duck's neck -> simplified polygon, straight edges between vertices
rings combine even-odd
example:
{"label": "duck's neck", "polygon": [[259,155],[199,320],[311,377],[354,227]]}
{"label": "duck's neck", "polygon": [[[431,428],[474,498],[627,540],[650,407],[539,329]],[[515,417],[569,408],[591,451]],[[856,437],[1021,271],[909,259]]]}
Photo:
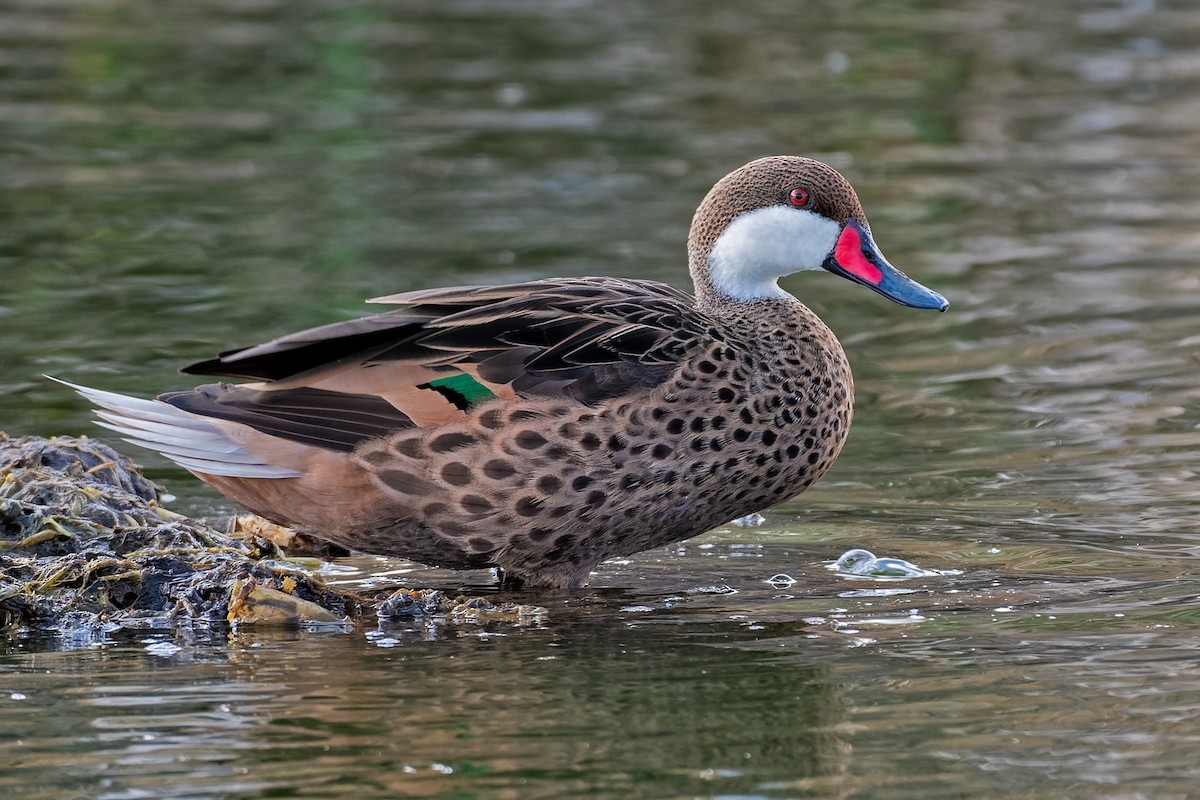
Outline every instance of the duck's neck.
{"label": "duck's neck", "polygon": [[768,206],[736,216],[716,235],[698,214],[689,241],[689,263],[699,302],[702,307],[714,304],[743,303],[759,303],[765,301],[795,302],[793,298],[778,286],[779,277],[799,271],[820,269],[825,257],[834,247],[840,228],[836,222],[812,213],[780,206]]}
{"label": "duck's neck", "polygon": [[697,307],[703,311],[724,316],[734,313],[743,316],[754,316],[760,313],[769,314],[780,306],[800,305],[796,298],[773,283],[773,292],[754,292],[752,296],[736,296],[716,287],[706,271],[699,275],[693,269],[695,298]]}
{"label": "duck's neck", "polygon": [[773,275],[757,280],[746,277],[753,274],[753,270],[737,260],[722,261],[719,254],[715,259],[704,253],[693,253],[690,262],[690,272],[693,279],[696,303],[700,310],[727,314],[733,311],[743,316],[752,316],[758,313],[772,314],[780,306],[792,306],[801,305],[797,299],[778,285],[778,277]]}

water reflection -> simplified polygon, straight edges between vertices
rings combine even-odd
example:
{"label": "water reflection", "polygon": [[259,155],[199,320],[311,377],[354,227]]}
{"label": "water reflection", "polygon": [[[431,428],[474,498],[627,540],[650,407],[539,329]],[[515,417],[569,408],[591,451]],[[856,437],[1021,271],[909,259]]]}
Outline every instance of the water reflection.
{"label": "water reflection", "polygon": [[[7,728],[29,743],[10,746],[9,786],[36,784],[37,769],[54,758],[56,741],[37,731],[37,708],[52,702],[65,726],[85,726],[91,743],[66,776],[44,779],[48,787],[101,788],[90,796],[127,797],[170,780],[183,796],[214,791],[264,791],[274,787],[304,787],[305,796],[336,789],[371,796],[404,796],[465,785],[476,791],[513,791],[520,782],[561,787],[555,793],[593,787],[602,792],[633,791],[644,781],[738,790],[770,776],[789,780],[826,774],[837,766],[837,739],[829,730],[840,716],[833,684],[821,668],[783,664],[755,652],[707,647],[685,636],[665,644],[658,631],[599,618],[579,618],[552,631],[407,643],[404,648],[373,650],[352,637],[238,637],[227,645],[192,643],[185,654],[164,661],[123,646],[96,653],[42,653],[42,664],[72,670],[82,661],[99,684],[73,688],[64,676],[31,671],[18,677],[30,699],[10,706]],[[150,683],[128,683],[121,669],[157,677]],[[188,686],[162,687],[172,673],[188,675]],[[722,681],[704,680],[703,675],[720,672]],[[697,639],[717,632],[694,628]]]}

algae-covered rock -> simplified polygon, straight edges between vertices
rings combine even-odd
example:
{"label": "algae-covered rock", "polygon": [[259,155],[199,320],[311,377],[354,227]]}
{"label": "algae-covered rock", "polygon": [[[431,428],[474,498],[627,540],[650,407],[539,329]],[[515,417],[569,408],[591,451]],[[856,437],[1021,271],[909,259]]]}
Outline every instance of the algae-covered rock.
{"label": "algae-covered rock", "polygon": [[314,602],[300,598],[294,592],[296,584],[295,577],[283,578],[280,589],[270,585],[262,585],[254,578],[236,580],[232,589],[227,618],[230,623],[249,624],[315,625],[339,625],[347,623],[347,618],[336,614]]}
{"label": "algae-covered rock", "polygon": [[431,589],[406,589],[398,589],[379,605],[376,612],[381,621],[394,621],[404,619],[423,621],[435,618],[442,622],[484,624],[496,622],[524,626],[542,624],[548,613],[544,607],[509,602],[495,603],[485,598],[451,594]]}
{"label": "algae-covered rock", "polygon": [[545,608],[406,588],[375,597],[331,590],[311,568],[316,559],[286,560],[277,541],[309,547],[308,542],[294,540],[288,531],[256,518],[240,518],[234,530],[228,533],[162,508],[158,490],[129,458],[88,437],[10,438],[0,431],[0,630],[19,628],[71,631],[89,628],[163,626],[181,622],[202,622],[217,625],[297,625],[348,628],[350,619],[375,613],[382,621],[409,620],[430,629],[450,625],[538,625],[545,619]]}
{"label": "algae-covered rock", "polygon": [[293,596],[303,608],[318,607],[335,619],[359,611],[357,598],[327,590],[317,575],[294,569],[281,570],[272,560],[283,558],[276,544],[257,536],[233,536],[160,507],[158,490],[127,457],[90,438],[9,438],[0,432],[0,629],[14,627],[49,629],[110,624],[169,624],[178,620],[224,623],[229,619],[230,601],[245,584]]}

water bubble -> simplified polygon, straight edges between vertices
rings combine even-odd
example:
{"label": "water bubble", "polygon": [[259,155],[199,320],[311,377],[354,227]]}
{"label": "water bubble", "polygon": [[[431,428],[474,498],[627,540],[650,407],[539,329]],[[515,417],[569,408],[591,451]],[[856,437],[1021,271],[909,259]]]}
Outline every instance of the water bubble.
{"label": "water bubble", "polygon": [[922,568],[906,560],[892,557],[877,557],[866,549],[852,549],[844,553],[832,564],[826,567],[849,577],[866,577],[896,579],[957,575],[962,573],[956,570],[932,570]]}
{"label": "water bubble", "polygon": [[879,558],[875,561],[873,574],[896,577],[916,577],[929,574],[927,571],[903,559],[891,558]]}
{"label": "water bubble", "polygon": [[852,549],[842,554],[833,565],[839,571],[854,574],[868,574],[876,559],[873,553],[864,549]]}

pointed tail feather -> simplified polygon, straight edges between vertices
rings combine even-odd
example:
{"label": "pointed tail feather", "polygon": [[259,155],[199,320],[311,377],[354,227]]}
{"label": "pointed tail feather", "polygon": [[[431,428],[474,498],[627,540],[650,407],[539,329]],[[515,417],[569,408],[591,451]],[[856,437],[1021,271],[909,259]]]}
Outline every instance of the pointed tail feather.
{"label": "pointed tail feather", "polygon": [[209,475],[249,478],[296,478],[300,473],[295,470],[265,462],[211,421],[157,400],[148,400],[82,386],[48,376],[44,376],[72,389],[96,406],[97,424],[120,434],[124,440],[159,453],[188,470]]}

